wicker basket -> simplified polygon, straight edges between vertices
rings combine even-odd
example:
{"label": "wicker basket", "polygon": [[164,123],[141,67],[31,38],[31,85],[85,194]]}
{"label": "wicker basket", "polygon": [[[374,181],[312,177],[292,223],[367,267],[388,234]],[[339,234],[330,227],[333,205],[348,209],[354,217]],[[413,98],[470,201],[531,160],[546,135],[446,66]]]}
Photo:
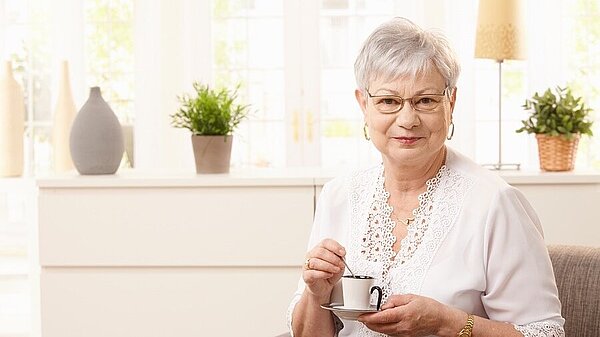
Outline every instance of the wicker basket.
{"label": "wicker basket", "polygon": [[574,166],[580,134],[575,134],[572,140],[562,136],[551,136],[544,134],[536,134],[536,137],[538,144],[540,166],[543,171],[570,171],[574,169]]}

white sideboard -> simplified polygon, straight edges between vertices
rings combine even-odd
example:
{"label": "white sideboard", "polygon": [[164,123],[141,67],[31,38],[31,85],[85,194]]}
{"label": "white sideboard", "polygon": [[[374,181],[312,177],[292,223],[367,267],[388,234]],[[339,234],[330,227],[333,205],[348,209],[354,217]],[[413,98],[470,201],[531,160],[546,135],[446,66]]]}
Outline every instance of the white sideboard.
{"label": "white sideboard", "polygon": [[553,181],[513,182],[512,184],[523,192],[536,211],[543,227],[545,240],[547,244],[567,244],[593,246],[600,247],[600,179],[593,183],[575,182],[571,180],[559,181]]}
{"label": "white sideboard", "polygon": [[[223,336],[273,337],[285,330],[285,313],[299,276],[313,215],[315,199],[321,187],[331,177],[323,174],[238,174],[207,176],[185,175],[148,175],[132,172],[113,176],[64,176],[38,180],[38,241],[40,272],[40,317],[42,337]],[[548,243],[564,243],[600,246],[600,174],[521,174],[505,174],[505,179],[522,190],[540,214]]]}
{"label": "white sideboard", "polygon": [[310,228],[314,206],[314,185],[312,179],[259,179],[216,177],[189,177],[163,178],[143,177],[129,176],[57,178],[39,181],[39,231],[41,330],[44,337],[222,336],[274,336],[285,330],[285,313],[298,279]]}

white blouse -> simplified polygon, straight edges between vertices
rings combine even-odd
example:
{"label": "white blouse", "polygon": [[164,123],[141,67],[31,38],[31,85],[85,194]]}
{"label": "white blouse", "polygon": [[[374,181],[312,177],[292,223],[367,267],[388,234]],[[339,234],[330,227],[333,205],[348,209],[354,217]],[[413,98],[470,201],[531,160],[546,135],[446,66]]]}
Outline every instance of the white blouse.
{"label": "white blouse", "polygon": [[[523,195],[495,174],[481,167],[448,147],[446,163],[433,178],[427,182],[427,189],[419,198],[419,208],[414,212],[415,220],[408,227],[408,234],[401,242],[400,250],[395,257],[392,247],[396,239],[392,232],[395,224],[391,218],[392,208],[388,203],[389,194],[384,190],[383,165],[348,176],[336,178],[324,186],[317,205],[313,227],[308,245],[309,249],[325,238],[332,238],[346,247],[348,263],[355,273],[373,275],[384,290],[384,301],[392,294],[412,293],[432,298],[442,303],[491,320],[509,322],[526,337],[564,336],[564,325],[553,272],[538,217]],[[370,330],[361,322],[341,320],[337,336],[385,336]],[[291,330],[292,312],[305,287],[302,278],[288,311],[288,322]]]}

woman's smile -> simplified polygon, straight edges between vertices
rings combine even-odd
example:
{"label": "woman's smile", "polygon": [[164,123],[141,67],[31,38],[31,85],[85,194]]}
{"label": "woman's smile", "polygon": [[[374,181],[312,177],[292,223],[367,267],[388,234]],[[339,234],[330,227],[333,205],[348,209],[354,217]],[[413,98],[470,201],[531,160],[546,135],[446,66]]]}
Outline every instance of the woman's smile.
{"label": "woman's smile", "polygon": [[423,137],[418,137],[410,136],[412,137],[406,136],[399,136],[397,137],[391,137],[398,142],[403,145],[413,145],[419,141],[420,140],[425,138]]}

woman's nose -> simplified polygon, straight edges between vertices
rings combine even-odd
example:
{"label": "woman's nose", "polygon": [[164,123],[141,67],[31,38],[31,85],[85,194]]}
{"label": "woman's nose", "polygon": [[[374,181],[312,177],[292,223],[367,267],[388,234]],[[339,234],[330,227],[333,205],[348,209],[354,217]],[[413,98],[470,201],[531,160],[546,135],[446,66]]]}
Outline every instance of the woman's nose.
{"label": "woman's nose", "polygon": [[400,111],[396,112],[396,124],[401,127],[408,129],[418,126],[420,124],[420,120],[418,114],[410,104],[405,104]]}

